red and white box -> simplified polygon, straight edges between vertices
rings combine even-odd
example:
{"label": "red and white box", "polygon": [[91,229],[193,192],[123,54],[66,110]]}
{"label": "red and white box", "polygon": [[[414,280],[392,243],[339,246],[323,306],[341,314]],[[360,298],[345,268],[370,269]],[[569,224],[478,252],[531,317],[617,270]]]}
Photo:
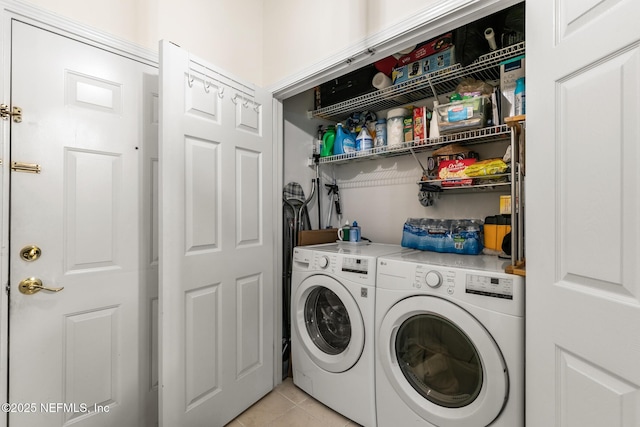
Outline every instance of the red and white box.
{"label": "red and white box", "polygon": [[439,163],[438,172],[438,179],[442,179],[442,187],[463,186],[468,186],[473,183],[473,179],[466,176],[465,171],[467,167],[476,162],[476,158],[465,158],[467,159],[444,160]]}
{"label": "red and white box", "polygon": [[410,53],[399,58],[396,67],[403,66],[439,52],[453,46],[453,38],[452,33],[447,33],[420,45]]}
{"label": "red and white box", "polygon": [[425,140],[428,136],[429,121],[427,117],[427,107],[423,106],[421,107],[414,107],[413,112],[413,121],[414,131],[413,130],[414,144],[419,145],[425,144]]}

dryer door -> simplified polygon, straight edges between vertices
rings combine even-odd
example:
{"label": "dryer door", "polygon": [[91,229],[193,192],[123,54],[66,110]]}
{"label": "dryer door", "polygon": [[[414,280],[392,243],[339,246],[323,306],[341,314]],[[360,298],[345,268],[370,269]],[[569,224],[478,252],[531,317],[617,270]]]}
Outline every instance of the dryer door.
{"label": "dryer door", "polygon": [[425,420],[435,425],[445,425],[451,427],[471,427],[488,426],[500,413],[508,396],[508,375],[503,357],[496,343],[486,329],[468,312],[451,302],[436,297],[424,296],[415,296],[400,301],[392,307],[384,317],[380,327],[378,345],[380,360],[388,379],[398,394],[413,411]]}
{"label": "dryer door", "polygon": [[292,299],[292,321],[295,332],[308,356],[321,368],[334,373],[344,372],[349,369],[360,359],[364,346],[364,324],[361,312],[354,298],[345,286],[336,280],[326,275],[315,275],[307,278],[298,286]]}

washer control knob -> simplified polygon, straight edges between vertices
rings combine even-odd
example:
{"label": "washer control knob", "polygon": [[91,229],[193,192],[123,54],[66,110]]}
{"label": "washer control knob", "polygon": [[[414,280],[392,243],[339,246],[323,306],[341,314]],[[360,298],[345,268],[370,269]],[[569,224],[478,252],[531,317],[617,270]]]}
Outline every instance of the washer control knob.
{"label": "washer control knob", "polygon": [[318,261],[319,267],[323,269],[325,269],[328,267],[329,263],[329,258],[326,256],[321,256]]}
{"label": "washer control knob", "polygon": [[442,277],[440,273],[436,271],[429,271],[426,275],[425,277],[425,281],[428,286],[432,288],[436,288],[442,285]]}

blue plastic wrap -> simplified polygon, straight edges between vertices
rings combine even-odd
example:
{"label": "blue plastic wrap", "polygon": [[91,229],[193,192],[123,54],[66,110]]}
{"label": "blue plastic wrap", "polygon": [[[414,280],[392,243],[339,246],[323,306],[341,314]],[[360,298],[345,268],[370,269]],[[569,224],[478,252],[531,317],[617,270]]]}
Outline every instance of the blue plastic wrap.
{"label": "blue plastic wrap", "polygon": [[453,220],[409,218],[404,224],[401,244],[403,247],[428,251],[474,255],[480,254],[483,249],[483,221],[475,219],[465,219]]}

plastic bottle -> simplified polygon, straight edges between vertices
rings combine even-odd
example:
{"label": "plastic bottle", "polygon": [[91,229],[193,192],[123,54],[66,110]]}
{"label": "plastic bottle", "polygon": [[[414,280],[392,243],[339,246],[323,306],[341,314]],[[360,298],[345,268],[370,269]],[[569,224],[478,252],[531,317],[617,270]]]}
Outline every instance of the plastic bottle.
{"label": "plastic bottle", "polygon": [[327,131],[323,134],[322,145],[320,153],[320,157],[326,157],[332,155],[333,153],[334,144],[336,135],[336,131],[334,126],[328,126]]}
{"label": "plastic bottle", "polygon": [[355,153],[356,149],[356,144],[355,139],[351,133],[343,129],[342,124],[338,123],[336,126],[336,131],[335,140],[333,148],[333,154],[337,155]]}
{"label": "plastic bottle", "polygon": [[386,119],[382,118],[377,120],[376,127],[375,145],[375,147],[381,147],[387,145],[387,128]]}
{"label": "plastic bottle", "polygon": [[319,124],[317,131],[317,137],[314,141],[313,146],[313,155],[320,155],[322,151],[323,138],[324,134],[323,126]]}
{"label": "plastic bottle", "polygon": [[357,221],[354,221],[349,231],[349,241],[352,242],[359,242],[361,237],[361,228],[358,226]]}
{"label": "plastic bottle", "polygon": [[437,99],[433,101],[433,105],[432,118],[430,121],[429,136],[429,138],[438,138],[440,135],[439,130],[439,126],[438,121],[439,121],[437,108],[439,105],[439,103]]}
{"label": "plastic bottle", "polygon": [[366,127],[363,127],[360,132],[356,139],[356,151],[360,151],[371,150],[373,147],[373,140]]}
{"label": "plastic bottle", "polygon": [[404,118],[409,116],[411,113],[407,108],[396,108],[389,111],[387,115],[387,143],[389,146],[403,144],[404,142]]}
{"label": "plastic bottle", "polygon": [[521,77],[516,80],[516,85],[514,95],[515,95],[514,106],[514,113],[516,116],[526,114],[525,89],[525,77]]}

